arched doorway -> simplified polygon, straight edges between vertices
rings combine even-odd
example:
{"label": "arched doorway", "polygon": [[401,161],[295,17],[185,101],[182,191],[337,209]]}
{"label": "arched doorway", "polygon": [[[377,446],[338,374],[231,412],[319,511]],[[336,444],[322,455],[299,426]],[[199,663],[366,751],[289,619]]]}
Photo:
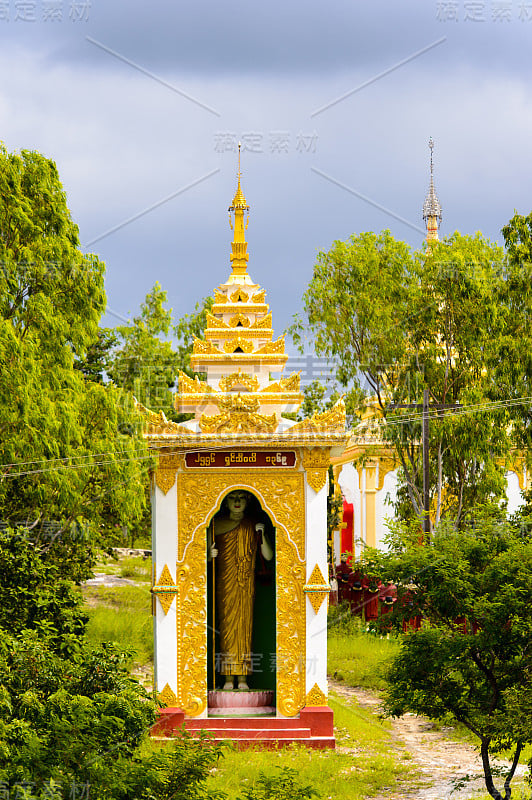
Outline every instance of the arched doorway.
{"label": "arched doorway", "polygon": [[[228,673],[241,671],[229,661],[221,640],[221,630],[224,624],[221,617],[225,612],[223,593],[228,577],[223,572],[226,556],[222,554],[224,534],[223,530],[229,516],[228,496],[238,494],[245,498],[245,515],[247,520],[252,521],[252,528],[259,527],[253,550],[253,570],[245,589],[247,593],[251,587],[253,597],[251,634],[247,665],[246,683],[251,692],[276,690],[276,531],[270,517],[253,491],[231,488],[222,499],[208,526],[206,539],[207,557],[207,651],[208,687],[210,692],[222,690],[232,678]],[[248,613],[235,610],[239,603],[239,591],[235,569],[230,575],[231,586],[229,591],[233,625],[236,613]],[[262,551],[260,525],[264,525],[265,556]],[[211,557],[212,546],[220,556]],[[238,689],[238,681],[234,678],[234,688]]]}

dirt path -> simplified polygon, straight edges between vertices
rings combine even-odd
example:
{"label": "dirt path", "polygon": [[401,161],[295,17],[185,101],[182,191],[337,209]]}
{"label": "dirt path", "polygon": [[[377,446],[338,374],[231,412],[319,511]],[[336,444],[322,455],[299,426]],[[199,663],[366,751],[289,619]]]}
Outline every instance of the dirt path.
{"label": "dirt path", "polygon": [[82,585],[94,588],[125,586],[135,586],[142,585],[137,581],[130,579],[120,577],[115,575],[104,573],[95,573],[93,578],[89,579]]}
{"label": "dirt path", "polygon": [[[406,786],[397,793],[377,797],[373,800],[444,800],[449,797],[453,800],[465,800],[472,797],[479,791],[485,791],[481,760],[477,750],[465,743],[452,740],[446,737],[445,729],[436,730],[428,719],[410,714],[406,714],[402,717],[391,721],[393,743],[396,748],[405,750],[412,756],[412,765],[417,767],[420,776],[416,787]],[[353,688],[329,679],[329,685],[339,697],[349,700],[355,698],[360,706],[378,712],[380,703],[378,695],[363,688]],[[460,788],[456,788],[457,782],[469,775],[470,779]],[[520,766],[515,781],[526,772],[525,766]],[[496,779],[496,785],[500,785],[502,779]]]}

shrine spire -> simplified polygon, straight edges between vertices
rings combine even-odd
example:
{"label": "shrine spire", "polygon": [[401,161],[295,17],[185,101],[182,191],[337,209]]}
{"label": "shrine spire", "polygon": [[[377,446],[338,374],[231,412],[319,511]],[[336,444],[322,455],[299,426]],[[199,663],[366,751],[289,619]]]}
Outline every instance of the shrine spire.
{"label": "shrine spire", "polygon": [[441,204],[435,192],[433,176],[433,156],[434,142],[431,136],[429,140],[430,156],[430,183],[429,190],[423,205],[423,218],[425,222],[427,230],[427,244],[430,245],[430,241],[439,241],[438,231],[442,218]]}
{"label": "shrine spire", "polygon": [[[244,215],[249,212],[249,207],[241,188],[241,166],[240,162],[241,152],[241,145],[239,141],[238,148],[238,178],[237,189],[232,204],[229,208],[229,220],[233,233],[232,251],[230,257],[232,272],[231,278],[238,280],[240,275],[243,280],[247,273],[247,265],[249,258],[247,251],[247,243],[245,237],[245,232],[249,220],[249,216],[244,223]],[[234,212],[234,224],[232,217]]]}

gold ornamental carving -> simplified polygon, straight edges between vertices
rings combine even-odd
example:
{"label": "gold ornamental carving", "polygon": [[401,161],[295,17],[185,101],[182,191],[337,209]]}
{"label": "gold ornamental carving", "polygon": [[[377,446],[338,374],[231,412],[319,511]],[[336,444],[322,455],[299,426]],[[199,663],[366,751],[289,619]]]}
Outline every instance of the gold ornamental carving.
{"label": "gold ornamental carving", "polygon": [[158,701],[168,707],[177,707],[177,697],[167,682],[162,691],[158,695]]}
{"label": "gold ornamental carving", "polygon": [[303,588],[305,576],[305,563],[297,561],[295,547],[285,546],[277,550],[277,647],[276,662],[278,666],[277,675],[277,706],[280,713],[287,717],[295,716],[305,704],[305,670],[306,632],[304,606],[305,602]]}
{"label": "gold ornamental carving", "polygon": [[253,342],[243,337],[234,337],[224,342],[224,351],[227,353],[234,353],[238,349],[245,353],[249,353],[253,352]]}
{"label": "gold ornamental carving", "polygon": [[395,458],[380,457],[379,460],[378,481],[377,490],[381,490],[383,487],[385,478],[388,473],[392,471],[398,467],[398,463]]}
{"label": "gold ornamental carving", "polygon": [[271,330],[272,326],[272,314],[270,313],[263,318],[255,321],[251,327],[255,329],[264,329]]}
{"label": "gold ornamental carving", "polygon": [[260,385],[258,377],[256,375],[252,375],[237,371],[222,378],[219,383],[219,387],[221,391],[228,392],[236,386],[244,387],[246,389],[251,392],[258,390]]}
{"label": "gold ornamental carving", "polygon": [[306,471],[308,484],[315,492],[319,492],[325,485],[327,480],[328,468],[330,461],[329,452],[329,448],[313,448],[304,452],[303,459],[303,466]]}
{"label": "gold ornamental carving", "polygon": [[158,464],[161,468],[166,469],[171,469],[175,470],[179,469],[182,465],[181,459],[181,455],[172,453],[167,454],[165,453],[160,453],[158,460]]}
{"label": "gold ornamental carving", "polygon": [[193,348],[192,355],[223,355],[222,351],[215,345],[211,341],[195,338]]}
{"label": "gold ornamental carving", "polygon": [[186,373],[179,371],[178,376],[178,392],[181,394],[199,394],[212,393],[213,389],[207,382],[201,381],[196,375],[194,379],[189,377]]}
{"label": "gold ornamental carving", "polygon": [[274,342],[268,342],[261,346],[256,352],[258,354],[275,354],[284,353],[284,349],[285,345],[284,341],[284,337],[281,337]]}
{"label": "gold ornamental carving", "polygon": [[242,302],[247,303],[250,296],[241,288],[234,292],[230,295],[230,299],[232,303]]}
{"label": "gold ornamental carving", "polygon": [[309,579],[309,581],[304,588],[304,592],[308,598],[316,614],[318,613],[324,600],[329,596],[330,588],[323,575],[317,563],[316,564]]}
{"label": "gold ornamental carving", "polygon": [[235,328],[238,326],[246,327],[250,327],[250,322],[249,318],[245,316],[241,313],[239,313],[231,318],[230,318],[228,327]]}
{"label": "gold ornamental carving", "polygon": [[171,470],[158,468],[155,473],[155,482],[158,488],[166,495],[173,486],[175,482],[176,470]]}
{"label": "gold ornamental carving", "polygon": [[254,469],[251,484],[249,470],[236,468],[229,473],[212,469],[209,473],[179,473],[177,498],[178,514],[178,545],[177,584],[179,591],[176,609],[178,646],[178,703],[190,717],[201,714],[207,703],[207,662],[206,579],[206,528],[226,493],[236,488],[245,489],[254,493],[276,528],[276,553],[278,580],[276,616],[277,636],[277,700],[279,711],[286,716],[296,715],[305,702],[305,600],[303,589],[305,578],[305,530],[304,481],[302,473],[290,474],[269,470]]}
{"label": "gold ornamental carving", "polygon": [[214,303],[218,305],[219,304],[226,304],[227,302],[227,296],[219,291],[215,291],[214,296]]}
{"label": "gold ornamental carving", "polygon": [[317,493],[326,485],[327,477],[327,470],[323,469],[308,469],[306,475],[307,473],[307,481],[310,487]]}
{"label": "gold ornamental carving", "polygon": [[206,316],[207,324],[207,329],[228,329],[229,325],[222,320],[207,312]]}
{"label": "gold ornamental carving", "polygon": [[[210,504],[212,497],[223,499],[225,487],[246,489],[256,495],[265,509],[276,517],[274,524],[280,524],[288,531],[296,549],[297,559],[303,561],[305,554],[304,474],[300,472],[289,474],[272,469],[255,468],[251,477],[248,469],[232,469],[230,473],[214,468],[207,473],[186,472],[178,474],[178,490],[177,494],[179,535],[178,540],[178,562],[182,561],[187,544],[191,541],[194,533],[196,516],[195,507],[210,509],[213,514],[218,508],[211,509]],[[304,575],[300,586],[303,587],[305,580]]]}
{"label": "gold ornamental carving", "polygon": [[307,693],[305,702],[305,706],[309,707],[322,707],[328,705],[328,700],[326,695],[320,688],[316,682],[311,690]]}
{"label": "gold ornamental carving", "polygon": [[165,615],[167,614],[177,593],[177,587],[174,583],[168,566],[165,564],[158,581],[152,588],[151,591],[154,596],[158,597]]}
{"label": "gold ornamental carving", "polygon": [[167,420],[167,419],[163,411],[154,412],[147,408],[137,401],[135,399],[135,408],[145,417],[146,425],[145,434],[149,436],[152,435],[161,435],[180,432],[177,423]]}
{"label": "gold ornamental carving", "polygon": [[199,421],[200,430],[204,433],[215,433],[219,432],[238,433],[252,433],[256,432],[273,433],[277,427],[278,423],[276,414],[264,415],[257,413],[260,407],[260,401],[254,397],[248,397],[238,394],[227,397],[217,396],[216,403],[221,410],[221,413],[213,415],[202,414]]}
{"label": "gold ornamental carving", "polygon": [[[318,564],[316,564],[313,570],[309,579],[309,584],[326,584],[325,579],[321,570]],[[327,589],[329,588],[327,585]]]}
{"label": "gold ornamental carving", "polygon": [[176,582],[178,589],[178,594],[176,606],[177,662],[178,704],[188,716],[199,716],[207,707],[207,623],[206,600],[207,595],[206,578],[206,528],[197,528],[194,537],[188,544],[185,560],[177,564]]}
{"label": "gold ornamental carving", "polygon": [[155,482],[159,489],[166,495],[173,486],[175,481],[176,472],[180,465],[179,463],[178,456],[172,455],[160,455],[158,459],[157,466],[155,473]]}
{"label": "gold ornamental carving", "polygon": [[271,392],[273,393],[296,392],[300,392],[300,372],[293,373],[285,378],[282,378],[278,381],[268,384],[261,392],[267,393]]}
{"label": "gold ornamental carving", "polygon": [[252,302],[257,303],[261,303],[259,304],[265,303],[265,290],[261,290],[253,295],[252,298]]}
{"label": "gold ornamental carving", "polygon": [[520,490],[523,491],[528,488],[525,467],[526,464],[525,459],[513,451],[510,460],[505,465],[506,469],[514,473],[517,477]]}
{"label": "gold ornamental carving", "polygon": [[315,413],[309,418],[297,423],[290,428],[290,433],[300,433],[345,432],[345,405],[343,400],[339,400],[331,409],[322,413]]}

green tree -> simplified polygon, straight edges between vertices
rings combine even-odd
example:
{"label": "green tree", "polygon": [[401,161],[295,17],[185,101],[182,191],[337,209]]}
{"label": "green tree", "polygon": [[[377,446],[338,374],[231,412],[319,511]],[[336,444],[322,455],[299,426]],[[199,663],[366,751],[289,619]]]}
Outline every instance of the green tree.
{"label": "green tree", "polygon": [[525,453],[529,453],[532,443],[531,406],[532,386],[532,212],[527,216],[515,214],[502,230],[507,252],[507,264],[506,279],[502,288],[499,304],[505,312],[505,327],[496,356],[495,370],[496,378],[507,400],[514,405],[513,424],[513,433],[516,445]]}
{"label": "green tree", "polygon": [[[195,311],[172,324],[172,309],[166,308],[167,294],[157,281],[141,306],[140,312],[129,324],[100,330],[99,338],[80,367],[86,376],[92,379],[110,381],[112,386],[125,393],[131,405],[136,400],[146,407],[156,411],[162,410],[168,419],[177,422],[189,419],[192,415],[175,412],[173,394],[175,390],[176,378],[180,370],[192,375],[190,368],[190,355],[194,337],[203,338],[207,310],[212,306],[212,298],[206,298],[196,305]],[[143,488],[143,513],[128,524],[117,524],[111,529],[106,529],[104,541],[109,547],[123,544],[123,529],[127,531],[129,546],[133,547],[138,537],[145,536],[150,527],[149,481],[145,480]],[[124,434],[140,436],[143,429],[143,420],[139,417],[135,429],[131,417],[124,421],[118,431]],[[172,331],[177,338],[177,350],[170,338]]]}
{"label": "green tree", "polygon": [[126,800],[130,798],[195,800],[220,796],[205,790],[205,781],[221,754],[220,746],[196,743],[188,739],[167,744],[162,752],[158,746],[151,747],[148,736],[156,714],[156,708],[144,689],[127,671],[131,653],[107,642],[94,649],[85,640],[86,615],[81,594],[71,581],[59,577],[58,568],[38,552],[26,531],[0,531],[0,784],[15,797],[25,789],[27,798],[75,796],[74,785],[96,800]]}
{"label": "green tree", "polygon": [[[193,313],[185,316],[172,325],[172,309],[165,308],[167,294],[157,282],[147,295],[141,307],[140,315],[133,318],[131,324],[118,326],[108,333],[114,338],[115,346],[110,348],[105,359],[105,371],[115,385],[133,394],[142,405],[156,411],[162,410],[168,418],[178,422],[189,417],[175,413],[173,401],[177,373],[181,370],[192,376],[190,360],[194,337],[203,338],[207,312],[212,305],[212,298],[205,298],[201,303],[197,303]],[[169,338],[172,331],[177,338],[177,349]]]}
{"label": "green tree", "polygon": [[139,489],[147,479],[147,450],[141,438],[120,433],[137,417],[131,400],[120,390],[102,385],[74,366],[85,359],[98,338],[98,322],[106,304],[103,286],[104,265],[94,256],[81,253],[77,228],[72,220],[54,162],[35,152],[23,151],[20,155],[10,154],[0,145],[0,522],[28,527],[35,542],[78,580],[86,574],[91,561],[90,539],[112,525],[138,521],[143,515],[147,499]]}
{"label": "green tree", "polygon": [[163,410],[166,415],[172,417],[173,405],[172,393],[178,368],[178,359],[171,342],[160,337],[168,337],[171,328],[172,312],[164,307],[167,295],[157,281],[141,306],[140,315],[135,317],[130,324],[117,326],[114,330],[117,345],[108,358],[106,372],[115,385],[133,394],[142,405],[155,410]]}
{"label": "green tree", "polygon": [[[414,252],[386,231],[379,235],[363,233],[345,242],[335,242],[330,251],[320,253],[304,301],[308,329],[314,337],[316,353],[336,361],[338,384],[350,390],[351,406],[361,409],[360,394],[366,393],[366,406],[372,406],[385,438],[394,446],[401,464],[407,503],[402,506],[405,517],[418,517],[423,510],[422,491],[421,410],[393,409],[392,404],[421,404],[424,388],[428,388],[432,406],[461,404],[465,413],[431,412],[431,497],[436,522],[446,516],[461,526],[465,510],[479,503],[497,503],[504,495],[503,458],[509,453],[508,411],[485,404],[500,399],[494,369],[498,347],[505,330],[505,316],[500,304],[505,277],[505,257],[502,249],[479,236],[469,237],[457,233],[426,251]],[[305,325],[298,319],[291,328],[296,340],[301,338]]]}
{"label": "green tree", "polygon": [[[398,597],[393,614],[385,617],[387,627],[393,619],[398,625],[419,613],[423,618],[422,628],[403,637],[399,654],[395,657],[387,676],[386,709],[391,716],[398,716],[408,711],[440,721],[449,715],[467,727],[478,740],[482,758],[486,788],[495,800],[509,800],[511,781],[524,745],[532,741],[530,676],[532,672],[532,607],[529,601],[530,576],[532,572],[532,540],[513,530],[506,521],[478,511],[459,532],[445,520],[434,531],[430,547],[419,543],[418,530],[399,528],[387,554],[375,554],[370,566],[384,579],[393,580],[398,586]],[[504,750],[511,750],[512,763],[506,775],[503,790],[496,790],[492,757]]]}
{"label": "green tree", "polygon": [[206,297],[200,302],[196,303],[194,310],[191,314],[186,314],[178,321],[174,327],[174,332],[178,340],[178,352],[180,369],[190,377],[194,377],[194,373],[190,366],[190,358],[195,338],[204,339],[204,333],[207,323],[207,315],[210,311],[214,302],[213,297]]}

